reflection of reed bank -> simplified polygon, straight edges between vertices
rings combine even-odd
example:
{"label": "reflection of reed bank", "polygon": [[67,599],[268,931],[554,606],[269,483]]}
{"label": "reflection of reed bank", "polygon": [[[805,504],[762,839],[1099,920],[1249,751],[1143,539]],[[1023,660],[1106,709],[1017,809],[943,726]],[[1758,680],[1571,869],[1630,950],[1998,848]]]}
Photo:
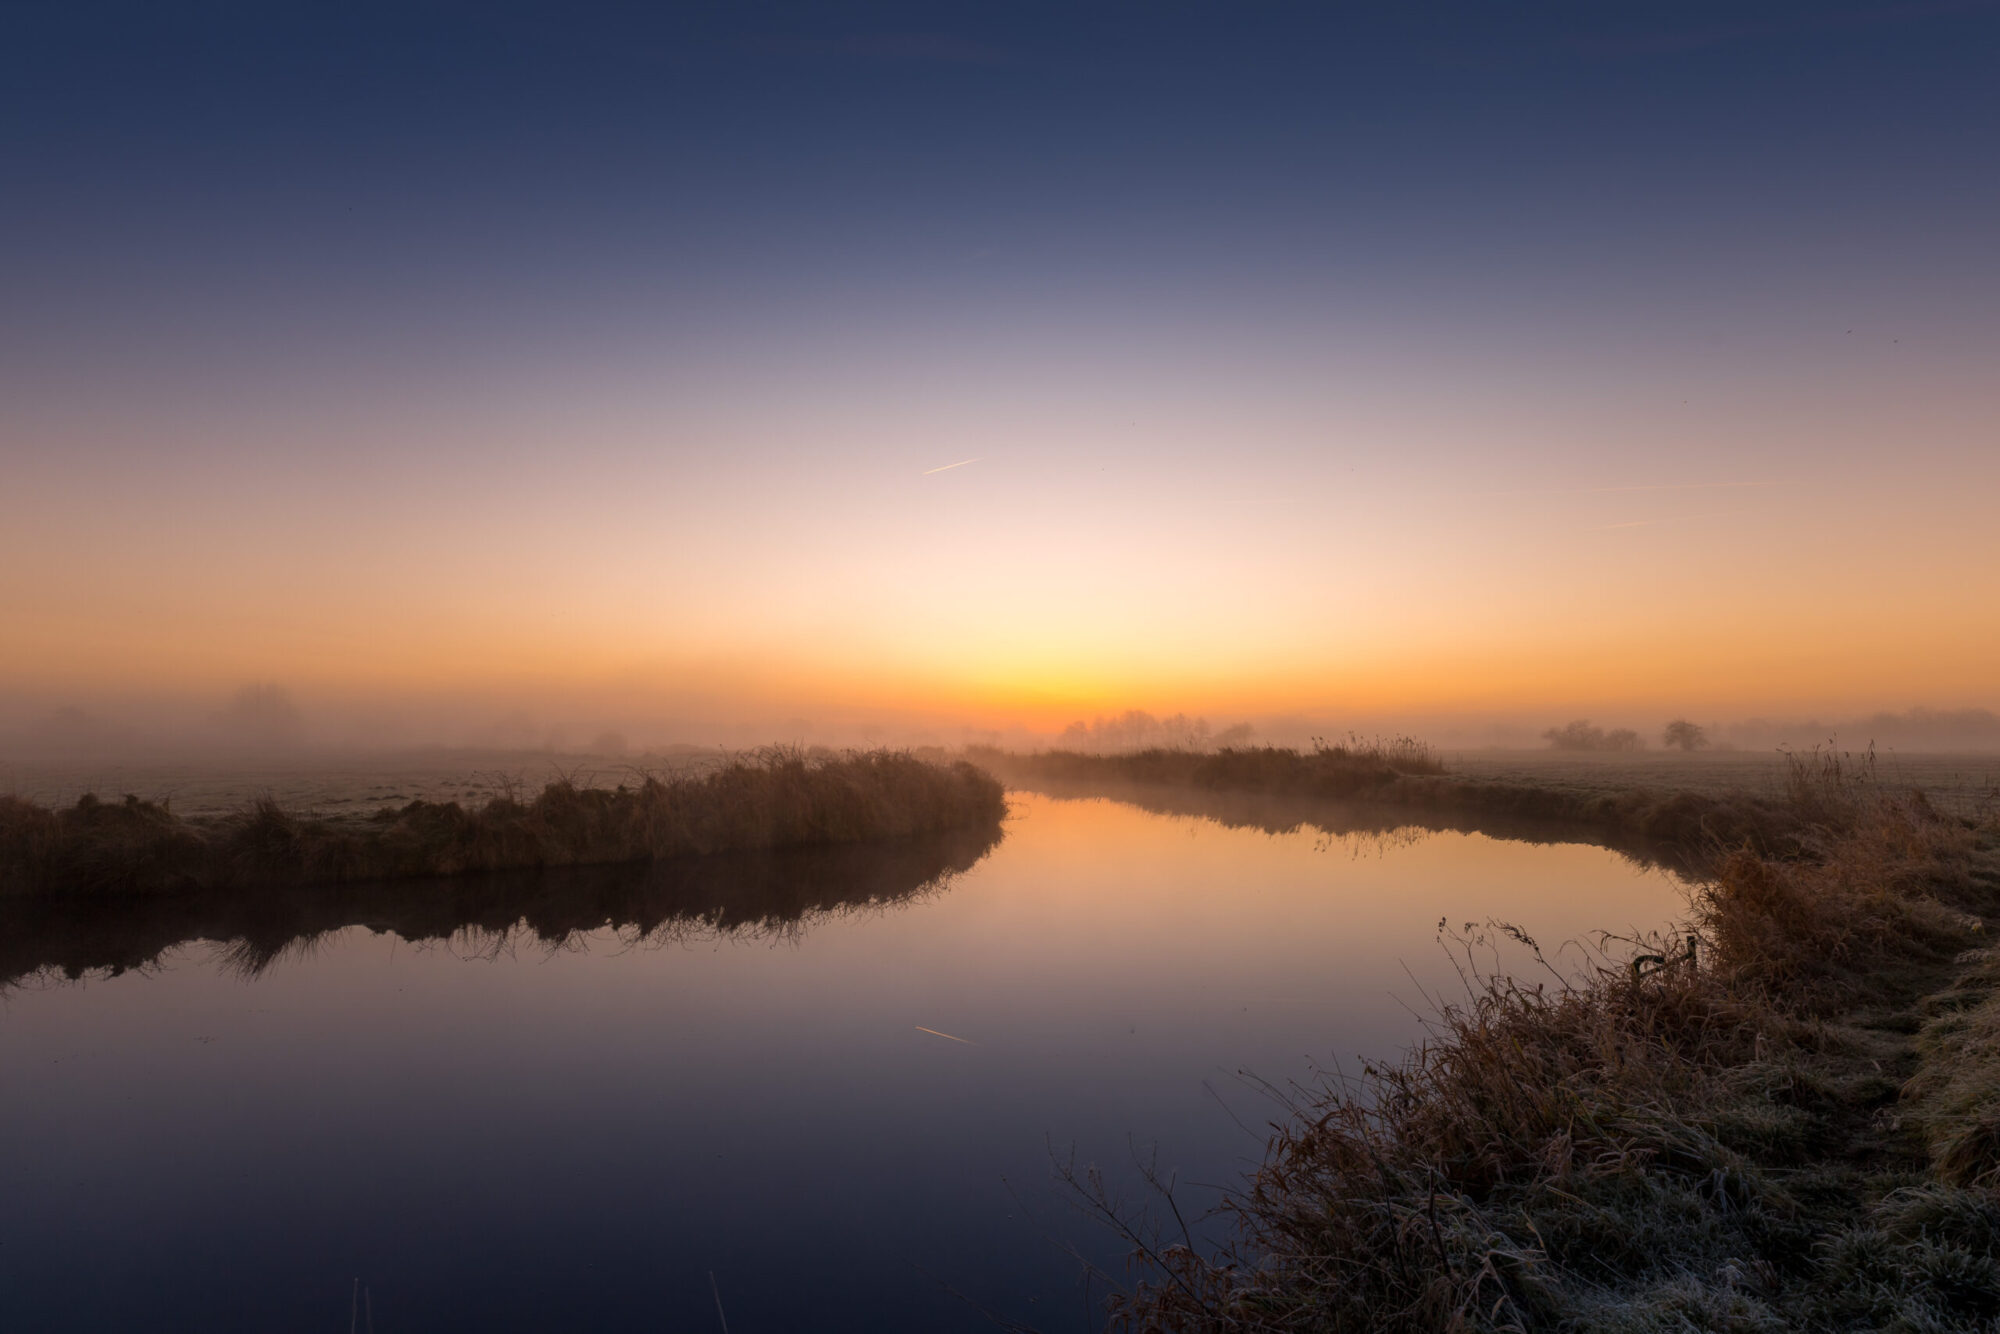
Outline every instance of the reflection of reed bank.
{"label": "reflection of reed bank", "polygon": [[[1466,778],[1450,773],[1424,748],[1409,743],[1387,748],[1320,747],[1308,753],[1272,748],[1202,752],[1151,751],[1107,756],[1052,752],[1017,754],[979,747],[970,758],[1015,789],[1062,797],[1107,797],[1163,814],[1192,815],[1275,833],[1310,828],[1335,837],[1383,835],[1405,830],[1458,831],[1524,841],[1587,843],[1616,851],[1642,864],[1701,876],[1728,850],[1746,845],[1769,855],[1798,856],[1810,851],[1821,828],[1838,813],[1828,808],[1829,792],[1840,799],[1879,788],[1872,762],[1840,764],[1836,756],[1789,759],[1782,794],[1768,796],[1733,790],[1714,793],[1642,788],[1592,792],[1536,783]],[[1832,764],[1833,780],[1820,777],[1821,763]]]}
{"label": "reflection of reed bank", "polygon": [[1509,816],[1498,814],[1413,810],[1359,801],[1111,782],[1020,777],[1010,781],[1010,789],[1065,800],[1108,799],[1158,815],[1210,821],[1231,829],[1254,829],[1274,836],[1306,832],[1362,850],[1373,847],[1404,846],[1436,833],[1472,833],[1519,842],[1545,844],[1582,844],[1605,848],[1643,867],[1687,871],[1689,859],[1672,846],[1573,820]]}
{"label": "reflection of reed bank", "polygon": [[196,941],[221,942],[228,964],[253,975],[329,933],[356,925],[416,942],[470,933],[494,944],[521,938],[557,946],[585,932],[610,929],[633,941],[669,940],[687,935],[800,931],[829,916],[902,904],[943,888],[996,847],[1003,835],[996,821],[923,837],[828,847],[730,853],[660,862],[487,873],[424,881],[378,881],[260,893],[225,890],[107,900],[56,896],[0,898],[0,986],[32,977],[144,968],[173,946]]}

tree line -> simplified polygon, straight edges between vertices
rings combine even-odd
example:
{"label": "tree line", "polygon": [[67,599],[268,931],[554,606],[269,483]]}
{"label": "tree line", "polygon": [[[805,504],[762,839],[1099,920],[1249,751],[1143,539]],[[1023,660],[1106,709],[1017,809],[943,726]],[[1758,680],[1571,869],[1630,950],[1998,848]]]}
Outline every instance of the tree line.
{"label": "tree line", "polygon": [[[1630,729],[1602,729],[1586,719],[1578,719],[1561,727],[1547,729],[1542,735],[1552,749],[1571,751],[1628,752],[1644,749],[1645,743],[1638,731]],[[1662,746],[1690,753],[1706,747],[1711,743],[1706,728],[1685,718],[1667,722],[1661,733]]]}

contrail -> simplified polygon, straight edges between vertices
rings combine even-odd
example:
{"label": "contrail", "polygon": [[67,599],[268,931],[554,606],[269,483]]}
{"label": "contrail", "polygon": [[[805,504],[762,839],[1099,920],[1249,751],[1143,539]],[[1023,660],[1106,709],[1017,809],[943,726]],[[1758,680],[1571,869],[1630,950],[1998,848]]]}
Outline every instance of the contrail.
{"label": "contrail", "polygon": [[921,475],[931,475],[958,468],[981,461],[980,457],[976,457],[924,471]]}
{"label": "contrail", "polygon": [[916,1030],[968,1045],[980,1045],[972,1041],[920,1025],[915,1025]]}
{"label": "contrail", "polygon": [[713,1269],[708,1272],[717,1311],[723,1334],[728,1334],[728,1327]]}

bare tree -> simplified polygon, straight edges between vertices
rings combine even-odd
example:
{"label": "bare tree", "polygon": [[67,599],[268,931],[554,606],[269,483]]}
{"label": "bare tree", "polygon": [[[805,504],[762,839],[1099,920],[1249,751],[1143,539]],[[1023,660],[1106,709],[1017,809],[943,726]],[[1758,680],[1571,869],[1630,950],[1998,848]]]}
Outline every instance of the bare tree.
{"label": "bare tree", "polygon": [[1594,726],[1587,720],[1575,720],[1563,727],[1549,729],[1542,734],[1552,748],[1562,750],[1602,750],[1605,737],[1603,730]]}

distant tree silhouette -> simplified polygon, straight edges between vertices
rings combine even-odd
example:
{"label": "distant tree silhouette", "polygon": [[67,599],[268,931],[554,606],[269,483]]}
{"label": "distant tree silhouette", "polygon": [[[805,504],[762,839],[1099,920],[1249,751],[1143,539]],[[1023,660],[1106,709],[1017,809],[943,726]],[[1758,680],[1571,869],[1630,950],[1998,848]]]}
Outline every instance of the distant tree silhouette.
{"label": "distant tree silhouette", "polygon": [[1670,748],[1678,748],[1685,752],[1690,752],[1706,747],[1710,742],[1704,728],[1687,719],[1676,719],[1666,725],[1663,734],[1663,744]]}
{"label": "distant tree silhouette", "polygon": [[1631,751],[1640,749],[1642,745],[1638,732],[1628,729],[1604,730],[1593,725],[1587,720],[1575,720],[1561,728],[1551,728],[1542,734],[1553,749],[1584,751]]}
{"label": "distant tree silhouette", "polygon": [[1076,721],[1064,730],[1058,744],[1065,749],[1099,753],[1115,753],[1151,748],[1198,749],[1206,740],[1208,725],[1205,720],[1190,719],[1182,713],[1163,720],[1145,711],[1134,709],[1113,717],[1100,716],[1088,723]]}
{"label": "distant tree silhouette", "polygon": [[1605,736],[1603,730],[1594,726],[1587,720],[1575,720],[1561,728],[1550,728],[1542,734],[1552,748],[1562,750],[1602,750]]}
{"label": "distant tree silhouette", "polygon": [[1127,710],[1124,714],[1070,723],[1058,737],[1057,748],[1088,753],[1121,753],[1155,748],[1196,751],[1208,750],[1219,744],[1239,746],[1247,744],[1254,732],[1246,723],[1227,729],[1218,737],[1212,737],[1208,720],[1180,713],[1162,719],[1142,710]]}

